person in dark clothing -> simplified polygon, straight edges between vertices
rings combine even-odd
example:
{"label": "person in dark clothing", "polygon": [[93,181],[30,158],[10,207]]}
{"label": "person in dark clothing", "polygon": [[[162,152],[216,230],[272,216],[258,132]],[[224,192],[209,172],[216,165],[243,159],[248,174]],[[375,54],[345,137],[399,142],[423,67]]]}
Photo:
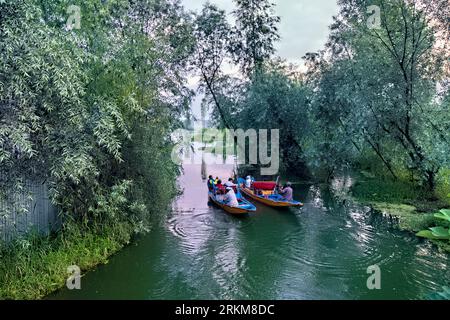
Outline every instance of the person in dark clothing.
{"label": "person in dark clothing", "polygon": [[213,191],[214,189],[214,180],[213,176],[210,175],[208,179],[207,184],[209,191]]}

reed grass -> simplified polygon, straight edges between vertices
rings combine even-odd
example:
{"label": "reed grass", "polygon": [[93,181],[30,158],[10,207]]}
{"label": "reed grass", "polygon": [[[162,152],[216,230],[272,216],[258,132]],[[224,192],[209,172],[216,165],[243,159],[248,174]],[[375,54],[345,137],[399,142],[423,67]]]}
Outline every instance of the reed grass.
{"label": "reed grass", "polygon": [[98,265],[107,263],[110,256],[119,250],[131,240],[132,228],[128,223],[124,222],[108,226],[83,226],[72,223],[59,233],[44,237],[36,235],[31,235],[26,238],[17,240],[7,245],[3,245],[0,249],[0,299],[40,299],[64,286],[68,275],[67,270],[68,266],[75,265],[79,266],[82,271],[88,270]]}

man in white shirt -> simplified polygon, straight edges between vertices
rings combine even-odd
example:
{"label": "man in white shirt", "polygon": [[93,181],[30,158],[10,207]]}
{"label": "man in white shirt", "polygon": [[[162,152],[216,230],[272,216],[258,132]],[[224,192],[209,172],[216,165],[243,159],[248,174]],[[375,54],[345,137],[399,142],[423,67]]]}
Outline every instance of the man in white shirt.
{"label": "man in white shirt", "polygon": [[234,207],[238,207],[239,205],[236,195],[232,187],[227,187],[226,189],[226,193],[224,197],[224,202],[228,205]]}
{"label": "man in white shirt", "polygon": [[233,179],[231,178],[230,177],[226,183],[225,182],[225,187],[236,187],[236,185],[237,184],[233,183]]}

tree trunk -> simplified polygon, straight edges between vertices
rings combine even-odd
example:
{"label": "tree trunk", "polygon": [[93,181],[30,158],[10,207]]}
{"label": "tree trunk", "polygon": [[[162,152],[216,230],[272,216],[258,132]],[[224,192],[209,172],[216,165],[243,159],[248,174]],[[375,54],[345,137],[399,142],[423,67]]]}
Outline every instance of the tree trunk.
{"label": "tree trunk", "polygon": [[398,180],[398,178],[394,172],[393,169],[388,160],[385,159],[381,152],[370,140],[371,139],[366,138],[367,141],[380,159],[381,159],[383,163],[386,167],[392,176],[393,176],[394,180]]}
{"label": "tree trunk", "polygon": [[427,180],[427,184],[429,191],[434,191],[435,187],[435,184],[436,172],[432,170],[427,170],[426,172]]}
{"label": "tree trunk", "polygon": [[216,106],[218,110],[223,123],[227,130],[228,129],[232,129],[233,127],[234,126],[230,125],[224,112],[222,109],[215,93],[210,82],[209,83],[208,79],[206,75],[203,75],[207,86],[212,96]]}

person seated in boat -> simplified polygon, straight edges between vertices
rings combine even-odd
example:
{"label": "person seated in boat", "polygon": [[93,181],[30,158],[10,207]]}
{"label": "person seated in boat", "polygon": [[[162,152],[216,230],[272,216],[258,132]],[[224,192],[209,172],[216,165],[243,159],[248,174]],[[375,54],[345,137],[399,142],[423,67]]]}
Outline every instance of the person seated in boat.
{"label": "person seated in boat", "polygon": [[228,205],[234,207],[238,207],[239,205],[236,195],[232,187],[227,187],[226,189],[226,193],[223,201]]}
{"label": "person seated in boat", "polygon": [[221,180],[219,179],[216,185],[216,189],[218,194],[224,194],[225,192],[225,186],[223,185]]}
{"label": "person seated in boat", "polygon": [[217,185],[220,180],[219,177],[216,177],[214,181],[214,184]]}
{"label": "person seated in boat", "polygon": [[220,201],[223,201],[224,195],[226,190],[224,185],[223,185],[221,180],[219,179],[216,185],[215,184],[215,189],[216,199]]}
{"label": "person seated in boat", "polygon": [[251,188],[252,180],[250,176],[247,176],[246,179],[245,183],[245,187],[249,189]]}
{"label": "person seated in boat", "polygon": [[293,199],[293,193],[292,184],[289,182],[287,182],[285,187],[280,189],[279,193],[284,201],[292,201]]}
{"label": "person seated in boat", "polygon": [[225,183],[225,187],[236,187],[236,184],[234,183],[232,178],[229,178],[227,182]]}

